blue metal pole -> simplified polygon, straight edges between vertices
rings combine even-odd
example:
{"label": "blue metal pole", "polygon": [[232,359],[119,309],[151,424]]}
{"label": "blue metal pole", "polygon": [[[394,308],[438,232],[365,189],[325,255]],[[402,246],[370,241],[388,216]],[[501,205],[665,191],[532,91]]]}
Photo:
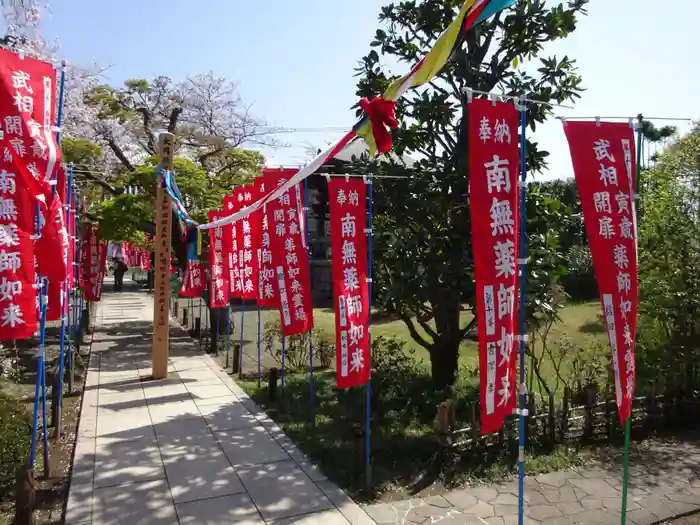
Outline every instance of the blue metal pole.
{"label": "blue metal pole", "polygon": [[366,485],[368,489],[372,484],[371,457],[371,381],[372,351],[372,286],[373,242],[372,244],[373,232],[372,233],[373,224],[373,191],[372,174],[369,174],[367,181],[367,201],[368,205],[367,214],[367,250],[368,264],[367,275],[368,297],[368,335],[369,355],[370,359],[368,365],[370,373],[366,387]]}
{"label": "blue metal pole", "polygon": [[[70,267],[69,267],[70,257],[66,256],[65,264],[66,270],[62,293],[60,338],[59,343],[59,352],[58,391],[57,402],[58,406],[57,411],[59,415],[58,421],[54,422],[56,426],[56,436],[60,436],[61,415],[64,369],[66,333],[70,324],[70,313],[69,309],[70,297],[68,288]],[[67,170],[66,183],[66,206],[65,204],[66,229],[70,230],[70,222],[69,213],[71,200],[72,172],[72,167],[69,166]],[[70,371],[72,364],[71,353],[70,336],[68,338],[68,363],[67,365]],[[71,249],[69,245],[68,249]]]}
{"label": "blue metal pole", "polygon": [[285,377],[285,367],[286,345],[286,338],[283,333],[282,336],[282,341],[281,339],[282,345],[282,358],[281,381],[281,387],[283,391],[284,389]]}
{"label": "blue metal pole", "polygon": [[[312,330],[308,330],[309,365],[310,374],[309,383],[309,395],[310,413],[312,424],[315,428],[316,419],[315,412],[315,391],[314,378],[313,355],[313,345]],[[303,195],[304,201],[303,205],[304,215],[305,234],[307,253],[307,261],[310,267],[311,259],[311,252],[308,221],[308,212],[310,199],[308,197],[308,178],[304,178],[304,190]]]}
{"label": "blue metal pole", "polygon": [[257,382],[259,388],[261,384],[261,311],[260,306],[257,306],[257,363],[258,380]]}
{"label": "blue metal pole", "polygon": [[45,352],[45,339],[48,292],[48,279],[44,279],[42,288],[46,291],[40,294],[40,310],[41,314],[40,321],[40,347],[41,357],[39,369],[40,369],[42,390],[41,394],[43,425],[43,455],[44,461],[43,470],[45,475],[48,474],[49,463],[48,432],[46,402],[46,375]]}
{"label": "blue metal pole", "polygon": [[240,334],[239,369],[239,379],[243,374],[243,360],[244,350],[243,352],[244,344],[244,327],[245,305],[245,300],[241,298],[241,313]]}
{"label": "blue metal pole", "polygon": [[520,222],[519,226],[520,230],[519,255],[518,265],[520,270],[519,332],[520,334],[519,343],[519,425],[518,472],[518,525],[523,525],[524,519],[524,488],[525,466],[525,440],[526,406],[525,361],[526,331],[526,208],[526,136],[527,114],[524,100],[521,100],[520,115]]}
{"label": "blue metal pole", "polygon": [[[32,422],[32,432],[30,453],[28,465],[30,469],[34,468],[36,455],[38,431],[38,420],[39,404],[41,392],[41,380],[43,365],[43,354],[41,346],[37,353],[37,367],[35,385],[35,391]],[[43,306],[43,292],[41,279],[38,280],[39,307],[40,323],[41,321]],[[44,332],[40,330],[40,338]]]}

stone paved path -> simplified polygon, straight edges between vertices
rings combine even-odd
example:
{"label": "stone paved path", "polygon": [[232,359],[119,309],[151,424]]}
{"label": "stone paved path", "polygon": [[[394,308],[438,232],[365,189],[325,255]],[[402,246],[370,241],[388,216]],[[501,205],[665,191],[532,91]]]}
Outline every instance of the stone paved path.
{"label": "stone paved path", "polygon": [[163,380],[149,380],[152,318],[152,299],[144,292],[105,293],[99,307],[85,389],[64,525],[210,525],[227,524],[250,525],[374,525],[374,521],[306,459],[288,438],[207,355],[202,355],[182,329],[171,326],[170,378]]}
{"label": "stone paved path", "polygon": [[[525,524],[558,525],[620,525],[621,483],[621,467],[616,460],[608,464],[597,464],[573,471],[557,472],[526,478],[525,505]],[[700,444],[686,443],[655,444],[647,451],[632,455],[628,507],[628,524],[647,525],[676,516],[700,510]],[[517,525],[517,487],[516,480],[499,485],[455,490],[444,495],[367,506],[365,510],[380,525],[426,525],[430,524],[451,525],[477,524],[498,525]]]}

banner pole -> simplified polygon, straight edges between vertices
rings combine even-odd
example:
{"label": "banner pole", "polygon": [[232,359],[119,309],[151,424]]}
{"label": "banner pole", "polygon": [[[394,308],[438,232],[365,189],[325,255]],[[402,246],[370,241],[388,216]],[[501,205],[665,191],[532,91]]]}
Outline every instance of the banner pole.
{"label": "banner pole", "polygon": [[526,320],[526,215],[526,198],[527,194],[526,179],[527,170],[526,163],[526,135],[527,117],[526,104],[523,96],[520,102],[520,125],[521,129],[520,138],[520,217],[519,226],[520,230],[519,253],[518,265],[520,270],[519,333],[519,380],[518,384],[519,392],[519,435],[518,458],[518,525],[524,525],[524,488],[525,466],[525,438],[526,416],[526,391],[527,393],[525,370]]}
{"label": "banner pole", "polygon": [[43,443],[43,460],[44,458],[43,470],[44,476],[48,477],[50,472],[47,424],[46,397],[46,378],[45,345],[46,320],[48,301],[48,287],[49,283],[47,278],[40,278],[42,285],[39,296],[40,300],[40,359],[38,367],[38,374],[40,375],[41,389],[42,419],[43,433],[42,431]]}
{"label": "banner pole", "polygon": [[239,359],[239,363],[238,376],[240,380],[243,376],[243,360],[244,350],[243,352],[244,344],[244,328],[245,306],[245,299],[241,298],[241,315],[240,340]]}
{"label": "banner pole", "polygon": [[225,352],[225,367],[227,370],[230,365],[230,315],[231,311],[230,300],[226,307],[226,324],[225,343],[226,347]]}
{"label": "banner pole", "polygon": [[[37,448],[38,434],[39,403],[41,394],[41,376],[43,365],[43,355],[40,342],[40,348],[36,351],[37,365],[37,369],[35,383],[35,392],[33,408],[32,423],[32,429],[30,453],[28,467],[32,471],[34,468]],[[42,282],[40,277],[37,282],[37,292],[39,296],[39,314],[41,318],[43,307],[43,297]],[[40,329],[40,338],[42,333]]]}
{"label": "banner pole", "polygon": [[261,309],[259,305],[257,307],[257,359],[258,377],[257,381],[258,389],[261,385]]}
{"label": "banner pole", "polygon": [[[627,521],[627,505],[629,477],[630,444],[631,440],[631,407],[632,399],[630,399],[630,415],[625,419],[624,434],[624,445],[623,468],[621,512],[621,524],[625,525]],[[641,153],[642,149],[642,139],[643,141],[642,129],[643,115],[640,113],[637,117],[638,124],[636,129],[637,135],[636,167],[636,176],[634,192],[632,200],[632,210],[636,216],[636,201],[639,189],[639,185],[641,173],[641,169],[640,165],[642,157]],[[635,217],[635,224],[639,218]]]}
{"label": "banner pole", "polygon": [[373,252],[372,238],[373,234],[373,189],[372,174],[370,173],[366,179],[367,189],[367,250],[368,264],[367,275],[368,297],[368,329],[369,361],[367,365],[369,370],[368,379],[366,386],[366,428],[365,437],[366,441],[365,445],[366,451],[366,467],[365,480],[367,489],[371,488],[372,484],[371,453],[371,382],[372,352],[372,274]]}
{"label": "banner pole", "polygon": [[[315,406],[315,391],[314,378],[313,355],[313,347],[312,330],[307,331],[309,339],[308,345],[309,357],[309,368],[310,372],[309,381],[309,393],[310,415],[312,426],[314,428],[316,423]],[[311,252],[308,222],[309,199],[308,188],[308,178],[304,178],[304,183],[303,200],[304,222],[307,256],[307,262],[310,268],[311,262]]]}

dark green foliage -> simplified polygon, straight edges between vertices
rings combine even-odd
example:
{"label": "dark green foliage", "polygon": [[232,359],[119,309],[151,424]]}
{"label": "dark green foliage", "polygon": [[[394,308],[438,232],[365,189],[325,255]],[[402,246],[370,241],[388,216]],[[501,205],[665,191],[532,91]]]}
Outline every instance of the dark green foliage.
{"label": "dark green foliage", "polygon": [[17,469],[28,460],[31,442],[31,420],[24,406],[16,399],[1,391],[0,393],[0,495],[7,491],[14,482]]}

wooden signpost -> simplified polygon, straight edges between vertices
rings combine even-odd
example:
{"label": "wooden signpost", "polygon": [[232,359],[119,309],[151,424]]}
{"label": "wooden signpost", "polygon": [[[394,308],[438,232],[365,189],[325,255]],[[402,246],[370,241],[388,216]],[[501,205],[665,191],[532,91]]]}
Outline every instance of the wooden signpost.
{"label": "wooden signpost", "polygon": [[[152,376],[156,379],[166,378],[168,374],[170,298],[171,293],[170,278],[171,245],[172,229],[172,218],[171,199],[163,187],[163,176],[158,174],[156,205],[156,237],[155,260],[154,314],[152,357]],[[173,167],[174,143],[174,135],[170,133],[160,133],[159,140],[160,168],[171,171]]]}

